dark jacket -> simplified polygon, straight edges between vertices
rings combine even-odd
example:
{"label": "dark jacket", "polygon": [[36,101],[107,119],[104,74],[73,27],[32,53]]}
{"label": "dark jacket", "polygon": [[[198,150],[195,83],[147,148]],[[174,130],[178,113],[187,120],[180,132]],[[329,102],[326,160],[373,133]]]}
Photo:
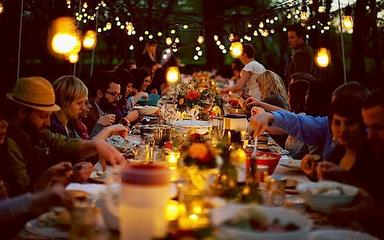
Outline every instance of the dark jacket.
{"label": "dark jacket", "polygon": [[[67,130],[65,128],[62,124],[57,117],[57,116],[54,112],[51,116],[51,125],[49,128],[50,131],[54,133],[58,133],[67,137],[74,138],[80,138],[79,134],[77,133],[75,128],[71,121],[68,122],[67,126]],[[66,131],[68,130],[68,132]]]}
{"label": "dark jacket", "polygon": [[41,136],[35,136],[31,135],[15,123],[11,122],[8,128],[7,148],[8,158],[10,168],[12,187],[16,194],[27,192],[32,190],[34,182],[42,175],[42,173],[50,167],[62,161],[76,162],[84,157],[78,150],[80,140],[76,139],[68,138],[60,134],[53,133],[47,129],[42,132]]}
{"label": "dark jacket", "polygon": [[293,54],[290,61],[287,69],[286,73],[285,82],[287,87],[289,83],[289,78],[292,74],[300,72],[304,73],[308,73],[315,77],[317,75],[317,70],[316,66],[314,62],[314,56],[312,48],[305,43],[304,43],[293,50]]}
{"label": "dark jacket", "polygon": [[82,121],[85,125],[87,127],[89,136],[92,137],[94,137],[98,133],[105,127],[102,125],[97,123],[98,119],[101,117],[97,108],[94,100],[91,100],[90,103],[91,106],[89,110],[88,115],[86,118],[82,119]]}

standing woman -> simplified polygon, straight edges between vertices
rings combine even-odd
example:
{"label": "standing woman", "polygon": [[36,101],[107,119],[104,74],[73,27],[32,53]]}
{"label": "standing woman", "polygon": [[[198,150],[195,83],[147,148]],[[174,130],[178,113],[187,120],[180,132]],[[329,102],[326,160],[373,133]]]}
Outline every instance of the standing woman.
{"label": "standing woman", "polygon": [[157,43],[154,41],[148,41],[146,44],[146,45],[141,56],[139,64],[139,68],[141,67],[145,67],[150,68],[148,69],[154,68],[153,71],[162,66],[157,62],[156,54],[157,48]]}
{"label": "standing woman", "polygon": [[266,70],[264,66],[255,60],[255,50],[252,45],[248,44],[243,44],[243,52],[239,58],[241,62],[246,66],[241,70],[240,75],[240,79],[236,82],[234,86],[229,87],[222,90],[222,94],[226,94],[230,92],[237,92],[241,91],[246,87],[248,90],[248,94],[260,100],[260,94],[259,89],[257,85],[256,78]]}

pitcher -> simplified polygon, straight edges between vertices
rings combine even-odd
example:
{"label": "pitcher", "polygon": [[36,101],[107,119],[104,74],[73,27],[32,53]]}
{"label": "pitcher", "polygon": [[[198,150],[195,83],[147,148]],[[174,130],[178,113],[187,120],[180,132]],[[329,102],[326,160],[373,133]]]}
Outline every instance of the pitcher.
{"label": "pitcher", "polygon": [[166,236],[167,224],[165,217],[165,209],[166,203],[170,196],[169,192],[170,188],[170,177],[168,168],[162,165],[156,164],[135,163],[127,166],[121,170],[121,188],[120,199],[117,205],[113,202],[111,198],[107,196],[106,203],[108,208],[113,215],[117,216],[119,220],[120,240],[147,240]]}

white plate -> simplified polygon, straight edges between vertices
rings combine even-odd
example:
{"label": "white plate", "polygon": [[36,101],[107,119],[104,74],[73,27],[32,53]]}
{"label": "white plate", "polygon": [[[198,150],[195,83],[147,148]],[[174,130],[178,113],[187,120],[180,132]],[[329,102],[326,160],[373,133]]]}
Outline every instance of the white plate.
{"label": "white plate", "polygon": [[67,232],[62,231],[58,229],[50,227],[44,227],[39,225],[38,219],[34,219],[26,223],[25,228],[27,231],[35,235],[47,238],[62,238],[66,239],[69,237],[69,233]]}
{"label": "white plate", "polygon": [[308,240],[378,240],[378,239],[370,235],[365,233],[348,230],[339,230],[333,229],[335,230],[317,230],[310,233],[309,236]]}
{"label": "white plate", "polygon": [[178,120],[173,123],[174,126],[181,127],[193,128],[194,127],[212,127],[212,126],[208,121],[192,120]]}
{"label": "white plate", "polygon": [[292,159],[292,158],[286,156],[282,156],[279,162],[280,165],[290,169],[293,170],[301,171],[301,160]]}
{"label": "white plate", "polygon": [[[329,213],[335,205],[342,206],[346,205],[351,202],[352,202],[359,190],[357,187],[332,181],[321,181],[319,182],[304,182],[299,184],[296,189],[297,189],[301,197],[305,199],[307,204],[314,210],[320,212]],[[329,191],[322,193],[316,193],[320,189],[329,189]],[[334,191],[340,187],[343,191],[343,195],[338,191]]]}
{"label": "white plate", "polygon": [[[214,209],[211,210],[211,221],[213,225],[218,227],[218,236],[224,239],[228,239],[251,240],[255,239],[270,240],[278,240],[282,239],[287,240],[303,240],[312,227],[312,221],[307,217],[293,210],[279,207],[269,207],[254,205],[228,204],[223,207]],[[263,232],[246,230],[239,228],[222,225],[225,221],[236,216],[241,209],[248,208],[250,207],[256,209],[262,213],[267,217],[269,224],[274,219],[278,219],[282,224],[293,223],[299,226],[299,230],[284,232],[275,232],[271,231]]]}
{"label": "white plate", "polygon": [[197,133],[202,134],[203,134],[207,133],[212,126],[208,121],[192,120],[179,120],[174,122],[173,121],[173,125],[178,128],[180,128],[186,131],[190,129],[195,129]]}
{"label": "white plate", "polygon": [[160,108],[156,106],[151,106],[145,105],[147,106],[135,106],[134,109],[138,110],[141,116],[142,115],[156,115],[154,114],[160,110]]}

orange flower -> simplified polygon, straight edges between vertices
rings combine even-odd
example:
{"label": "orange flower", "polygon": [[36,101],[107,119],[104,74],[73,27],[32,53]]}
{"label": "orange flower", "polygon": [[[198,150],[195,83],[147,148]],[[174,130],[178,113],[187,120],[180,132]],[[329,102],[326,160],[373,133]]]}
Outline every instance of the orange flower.
{"label": "orange flower", "polygon": [[199,159],[201,160],[206,158],[209,152],[209,149],[206,144],[200,143],[193,143],[189,148],[188,152],[190,157],[193,158]]}

